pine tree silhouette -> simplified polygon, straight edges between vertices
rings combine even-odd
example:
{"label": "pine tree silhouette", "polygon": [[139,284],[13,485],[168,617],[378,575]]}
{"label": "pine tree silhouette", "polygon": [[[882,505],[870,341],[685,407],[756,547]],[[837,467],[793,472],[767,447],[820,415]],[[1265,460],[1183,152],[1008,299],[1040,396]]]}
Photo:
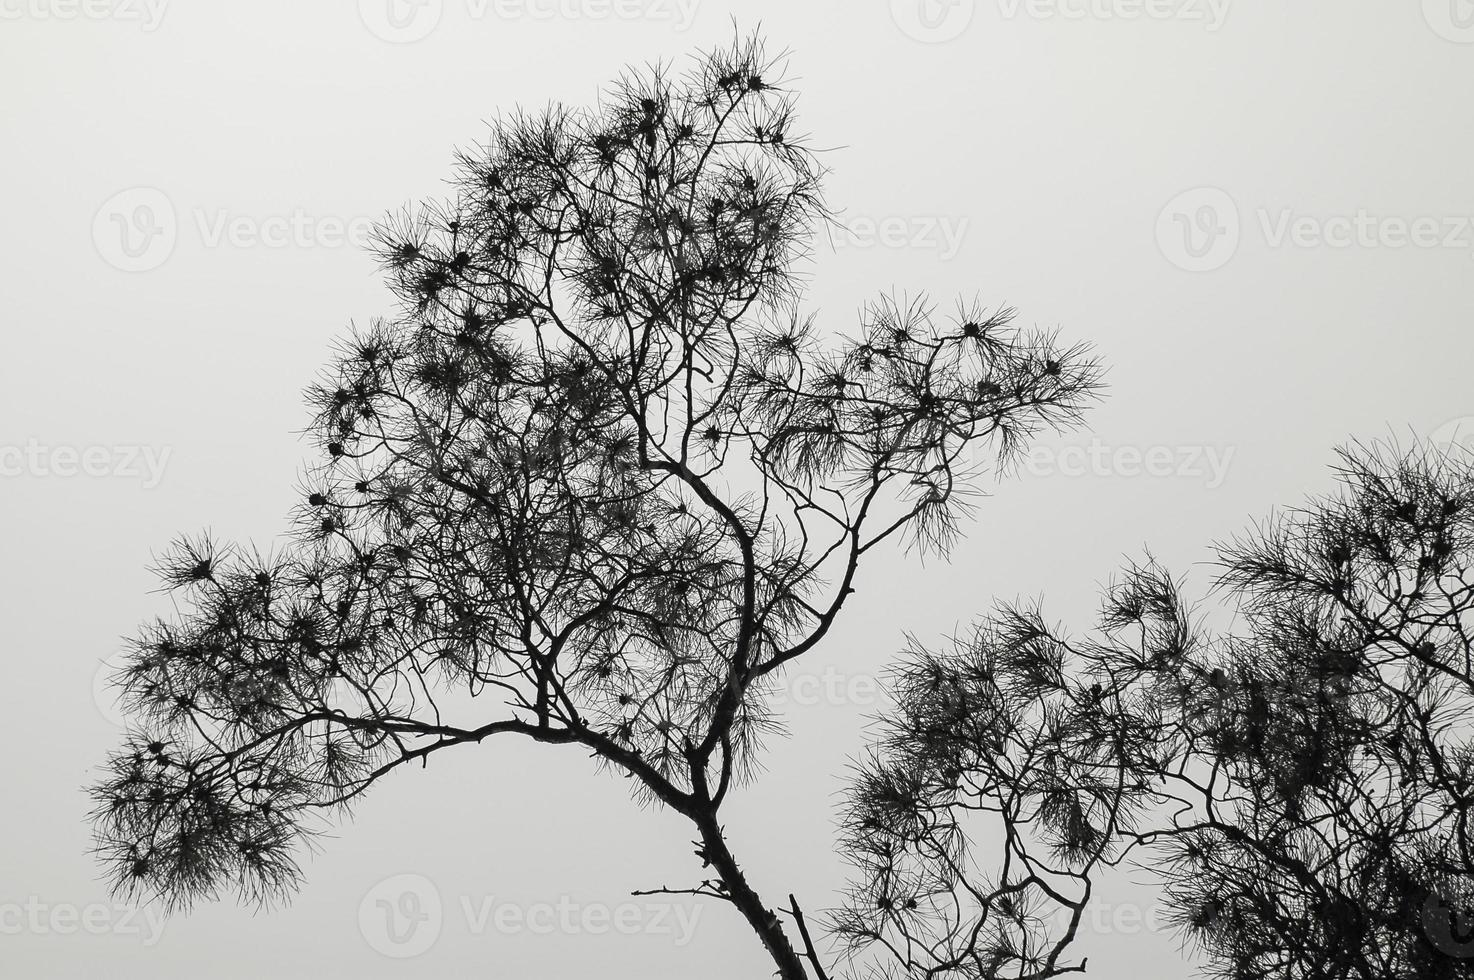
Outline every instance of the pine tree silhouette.
{"label": "pine tree silhouette", "polygon": [[729,901],[747,920],[785,979],[825,973],[794,900],[803,955],[738,866],[718,815],[773,726],[772,696],[780,673],[821,642],[860,583],[860,562],[890,540],[942,550],[955,538],[969,480],[984,462],[1013,454],[1041,427],[1073,425],[1098,388],[1098,367],[1085,350],[1011,328],[1012,310],[963,306],[948,320],[923,301],[874,300],[848,340],[801,312],[798,265],[823,220],[822,167],[797,131],[784,65],[750,37],[701,57],[683,78],[657,67],[629,73],[595,108],[517,113],[497,123],[487,144],[460,154],[451,200],[402,215],[383,226],[378,247],[400,312],[353,335],[309,398],[321,457],[305,479],[289,542],[268,553],[185,538],[158,565],[182,612],[143,630],[118,681],[136,727],[95,788],[97,846],[121,892],[183,906],[233,888],[246,900],[269,901],[297,884],[302,840],[396,769],[445,749],[507,735],[577,747],[634,784],[641,797],[689,818],[709,880],[683,891]]}

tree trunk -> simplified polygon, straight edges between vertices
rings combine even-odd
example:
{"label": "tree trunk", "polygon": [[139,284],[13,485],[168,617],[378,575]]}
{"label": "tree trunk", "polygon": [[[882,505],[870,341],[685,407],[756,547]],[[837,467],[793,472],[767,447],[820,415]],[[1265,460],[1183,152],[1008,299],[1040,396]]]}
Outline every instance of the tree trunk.
{"label": "tree trunk", "polygon": [[787,937],[776,914],[767,908],[749,884],[726,843],[715,815],[704,814],[695,818],[702,837],[703,855],[717,871],[732,900],[761,939],[778,968],[777,975],[783,980],[809,980],[804,962]]}

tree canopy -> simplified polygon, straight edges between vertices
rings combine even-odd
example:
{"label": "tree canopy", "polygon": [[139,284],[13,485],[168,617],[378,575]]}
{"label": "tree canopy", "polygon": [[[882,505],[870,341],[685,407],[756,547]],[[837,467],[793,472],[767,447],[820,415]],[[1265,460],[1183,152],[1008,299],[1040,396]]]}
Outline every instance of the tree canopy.
{"label": "tree canopy", "polygon": [[829,214],[821,193],[823,169],[798,129],[783,63],[750,37],[700,57],[684,75],[656,66],[629,72],[595,106],[515,113],[495,123],[485,143],[458,154],[451,197],[385,222],[378,248],[398,312],[351,334],[308,398],[319,455],[307,474],[288,540],[267,552],[186,537],[159,560],[158,571],[181,611],[142,630],[118,679],[135,726],[95,789],[97,846],[120,890],[182,906],[232,888],[249,901],[280,897],[298,881],[301,841],[392,771],[442,749],[504,735],[579,746],[633,781],[641,797],[689,817],[716,878],[692,890],[732,902],[752,925],[784,977],[805,976],[803,961],[728,849],[717,810],[745,777],[774,717],[769,702],[780,672],[822,641],[859,582],[861,560],[891,541],[942,551],[955,539],[971,479],[1045,427],[1073,425],[1099,388],[1099,367],[1086,349],[1012,326],[1013,310],[964,303],[943,317],[926,301],[881,296],[865,305],[853,330],[830,329],[802,307],[800,263]]}

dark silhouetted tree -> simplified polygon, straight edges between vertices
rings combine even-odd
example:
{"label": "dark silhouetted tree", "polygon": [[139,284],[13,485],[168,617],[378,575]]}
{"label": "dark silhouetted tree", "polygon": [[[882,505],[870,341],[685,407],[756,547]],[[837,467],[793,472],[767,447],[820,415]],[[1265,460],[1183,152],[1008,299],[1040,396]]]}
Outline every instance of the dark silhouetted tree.
{"label": "dark silhouetted tree", "polygon": [[1076,641],[1050,626],[1036,607],[1007,607],[941,652],[914,647],[894,677],[896,706],[849,793],[844,843],[858,864],[854,892],[835,924],[854,951],[878,952],[880,977],[1045,977],[1084,968],[1065,957],[1100,874],[1127,860],[1158,875],[1171,919],[1214,976],[1244,980],[1409,980],[1474,977],[1474,850],[1470,839],[1474,792],[1474,462],[1429,451],[1357,446],[1341,453],[1339,493],[1276,516],[1219,550],[1219,592],[1238,618],[1223,635],[1211,635],[1186,606],[1173,579],[1154,562],[1130,568],[1108,592],[1096,634]]}
{"label": "dark silhouetted tree", "polygon": [[143,630],[119,679],[135,728],[95,789],[97,846],[122,892],[182,905],[232,889],[248,900],[272,899],[296,884],[301,841],[392,771],[440,750],[504,735],[575,746],[633,781],[645,798],[690,818],[711,879],[687,891],[730,901],[752,926],[785,979],[823,971],[809,943],[801,955],[731,854],[718,814],[774,721],[770,700],[782,671],[822,641],[858,584],[860,561],[895,540],[943,550],[953,541],[969,480],[1043,427],[1071,425],[1098,388],[1097,366],[1084,350],[1010,328],[1011,310],[960,306],[954,318],[934,317],[927,303],[876,299],[849,340],[800,312],[796,265],[824,220],[820,166],[797,130],[783,67],[742,38],[675,79],[659,67],[631,73],[593,109],[554,108],[497,122],[487,144],[459,156],[453,198],[387,224],[380,252],[401,313],[355,334],[309,397],[322,458],[308,474],[290,541],[270,554],[184,539],[158,565],[182,612]]}

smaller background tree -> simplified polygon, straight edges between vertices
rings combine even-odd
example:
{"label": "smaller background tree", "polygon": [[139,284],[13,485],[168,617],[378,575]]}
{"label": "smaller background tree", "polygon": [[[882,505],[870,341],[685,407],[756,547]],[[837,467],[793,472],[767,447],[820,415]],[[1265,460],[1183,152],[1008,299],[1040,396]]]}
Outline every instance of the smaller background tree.
{"label": "smaller background tree", "polygon": [[876,953],[875,976],[1041,978],[1084,968],[1066,956],[1101,872],[1127,861],[1158,876],[1173,923],[1213,975],[1238,980],[1429,980],[1474,976],[1474,850],[1469,836],[1474,784],[1474,461],[1428,450],[1357,446],[1340,452],[1338,493],[1272,517],[1218,550],[1220,598],[1240,615],[1235,629],[1206,636],[1168,573],[1153,562],[1130,567],[1106,595],[1096,633],[1077,641],[1050,625],[1037,607],[1006,607],[940,651],[914,645],[893,677],[895,705],[849,793],[844,845],[857,858],[854,891],[834,925],[853,953]]}

